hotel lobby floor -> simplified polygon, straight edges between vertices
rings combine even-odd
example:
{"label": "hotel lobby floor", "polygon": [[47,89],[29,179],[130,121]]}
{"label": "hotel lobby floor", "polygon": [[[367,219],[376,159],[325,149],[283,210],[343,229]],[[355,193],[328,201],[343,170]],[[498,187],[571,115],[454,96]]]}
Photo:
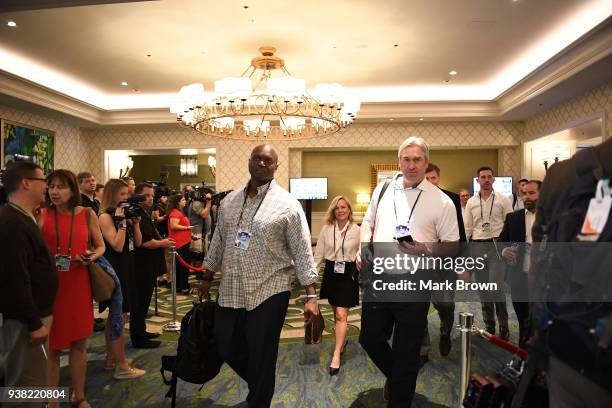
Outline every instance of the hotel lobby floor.
{"label": "hotel lobby floor", "polygon": [[[347,350],[343,357],[342,367],[338,376],[330,377],[328,371],[333,345],[333,336],[327,336],[321,345],[304,345],[303,340],[296,338],[280,344],[276,376],[276,389],[272,406],[277,408],[310,407],[383,407],[382,392],[384,378],[359,345],[356,329],[350,337]],[[162,337],[165,341],[160,348],[151,350],[132,349],[128,336],[126,340],[126,354],[135,360],[136,366],[147,370],[147,374],[139,379],[120,381],[113,380],[111,372],[104,370],[105,349],[102,333],[97,332],[88,340],[89,358],[86,391],[88,401],[95,407],[170,407],[170,399],[164,400],[164,395],[169,388],[163,384],[159,371],[161,355],[175,354],[177,333],[165,333]],[[448,358],[441,357],[437,348],[439,336],[438,331],[439,321],[437,313],[431,308],[429,318],[429,329],[433,347],[429,361],[420,372],[417,384],[417,394],[413,407],[457,407],[460,372],[460,342],[459,333],[456,329],[452,334],[453,347]],[[179,381],[177,407],[246,407],[245,400],[248,393],[247,384],[225,364],[219,375],[198,392],[199,386]],[[479,338],[473,340],[473,370],[491,375],[511,359],[511,354]],[[480,304],[475,303],[457,303],[456,312],[473,311],[477,325],[481,320]],[[61,385],[70,385],[66,354],[62,358]],[[518,329],[514,313],[510,311],[511,341],[516,342]]]}

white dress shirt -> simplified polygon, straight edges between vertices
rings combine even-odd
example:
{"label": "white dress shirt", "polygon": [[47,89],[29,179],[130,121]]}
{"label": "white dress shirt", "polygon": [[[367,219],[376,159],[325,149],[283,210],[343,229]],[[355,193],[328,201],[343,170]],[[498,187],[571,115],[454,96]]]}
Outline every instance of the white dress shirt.
{"label": "white dress shirt", "polygon": [[[342,230],[339,229],[337,223],[330,225],[326,223],[322,228],[320,232],[314,254],[315,262],[318,268],[325,260],[354,262],[360,245],[360,227],[354,223],[347,222]],[[335,241],[334,238],[334,228],[335,230]]]}
{"label": "white dress shirt", "polygon": [[[480,194],[474,196],[469,199],[466,206],[464,222],[466,235],[469,239],[474,240],[497,238],[501,233],[506,215],[512,211],[511,201],[503,195],[492,192],[488,199],[481,199]],[[483,223],[490,223],[490,229],[487,231],[483,230]]]}
{"label": "white dress shirt", "polygon": [[523,271],[528,272],[530,268],[530,257],[533,240],[532,237],[532,229],[535,219],[535,213],[525,209],[525,230],[526,232],[524,257],[523,266]]}
{"label": "white dress shirt", "polygon": [[452,201],[444,192],[425,179],[414,188],[403,188],[403,177],[400,173],[390,183],[379,204],[377,204],[384,182],[379,184],[374,190],[370,204],[363,219],[362,226],[373,233],[373,242],[394,242],[395,230],[398,225],[408,225],[410,229],[410,234],[416,242],[435,243],[439,241],[459,241],[459,233],[456,210]]}

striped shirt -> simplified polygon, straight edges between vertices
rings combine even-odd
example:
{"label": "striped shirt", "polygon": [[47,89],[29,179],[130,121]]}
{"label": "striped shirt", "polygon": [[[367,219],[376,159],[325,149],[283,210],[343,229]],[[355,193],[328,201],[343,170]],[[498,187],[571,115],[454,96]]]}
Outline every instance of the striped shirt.
{"label": "striped shirt", "polygon": [[[272,180],[269,184],[258,187],[258,194],[252,198],[248,197],[247,188],[230,193],[220,204],[217,226],[203,266],[212,271],[221,271],[221,281],[219,289],[219,304],[224,307],[243,308],[250,311],[275,294],[291,290],[292,275],[296,273],[301,284],[305,286],[314,283],[317,277],[317,272],[312,254],[310,233],[302,207],[289,193]],[[238,230],[251,233],[248,249],[244,250],[235,245]]]}

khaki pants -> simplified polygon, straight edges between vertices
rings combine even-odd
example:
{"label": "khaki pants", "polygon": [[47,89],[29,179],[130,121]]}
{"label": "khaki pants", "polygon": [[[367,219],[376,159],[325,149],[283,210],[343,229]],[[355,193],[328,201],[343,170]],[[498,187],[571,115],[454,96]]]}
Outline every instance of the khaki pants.
{"label": "khaki pants", "polygon": [[[47,358],[49,350],[48,343],[48,339],[44,344],[35,346],[30,343],[30,338],[28,329],[26,325],[17,320],[7,319],[0,328],[0,376],[3,375],[5,380],[4,386],[9,387],[47,387]],[[41,319],[44,326],[50,331],[52,320],[51,315]],[[16,405],[13,404],[10,406],[39,407],[44,403],[28,403],[30,404]]]}

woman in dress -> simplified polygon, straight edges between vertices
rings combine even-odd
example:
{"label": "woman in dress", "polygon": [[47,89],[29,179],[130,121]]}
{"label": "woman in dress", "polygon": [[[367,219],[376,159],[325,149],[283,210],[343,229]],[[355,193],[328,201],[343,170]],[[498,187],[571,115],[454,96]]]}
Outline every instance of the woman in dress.
{"label": "woman in dress", "polygon": [[[90,406],[85,399],[84,391],[87,363],[86,339],[92,334],[93,328],[92,324],[93,318],[91,285],[87,265],[104,255],[105,248],[99,228],[97,218],[92,209],[80,206],[80,194],[76,177],[70,170],[56,170],[47,176],[48,189],[46,195],[46,208],[42,209],[40,223],[44,238],[55,260],[60,277],[59,287],[53,309],[53,319],[49,338],[48,387],[58,387],[60,378],[60,351],[69,349],[69,370],[71,375],[73,392],[70,398],[71,406],[84,408]],[[59,407],[59,403],[50,403],[50,407]],[[87,247],[91,239],[92,245]]]}
{"label": "woman in dress", "polygon": [[347,318],[350,308],[359,304],[359,289],[355,262],[360,243],[360,227],[353,222],[353,213],[350,201],[344,195],[335,196],[326,214],[325,223],[321,230],[318,238],[314,256],[318,268],[325,261],[325,267],[320,292],[321,299],[327,299],[333,310],[335,321],[335,347],[329,370],[332,376],[337,374],[340,368],[340,359],[346,345],[347,325]]}
{"label": "woman in dress", "polygon": [[[187,216],[183,213],[186,203],[186,198],[181,194],[177,194],[169,197],[167,210],[168,216],[168,225],[169,237],[175,240],[176,249],[177,253],[186,263],[190,264],[190,256],[189,247],[192,237],[192,227]],[[176,258],[176,284],[177,292],[184,294],[190,294],[190,287],[188,281],[188,269],[184,266]]]}
{"label": "woman in dress", "polygon": [[[99,222],[106,249],[104,256],[109,261],[119,278],[123,299],[122,309],[123,313],[123,323],[127,321],[127,314],[130,310],[130,299],[134,284],[134,248],[141,245],[142,237],[139,225],[139,218],[127,219],[124,213],[125,207],[122,202],[128,198],[128,184],[120,179],[111,179],[105,184],[99,218]],[[113,378],[118,379],[127,379],[139,377],[145,374],[145,371],[132,367],[131,360],[125,358],[125,335],[122,333],[118,340],[111,341],[109,335],[108,320],[105,332],[107,353],[105,369],[114,371]]]}

